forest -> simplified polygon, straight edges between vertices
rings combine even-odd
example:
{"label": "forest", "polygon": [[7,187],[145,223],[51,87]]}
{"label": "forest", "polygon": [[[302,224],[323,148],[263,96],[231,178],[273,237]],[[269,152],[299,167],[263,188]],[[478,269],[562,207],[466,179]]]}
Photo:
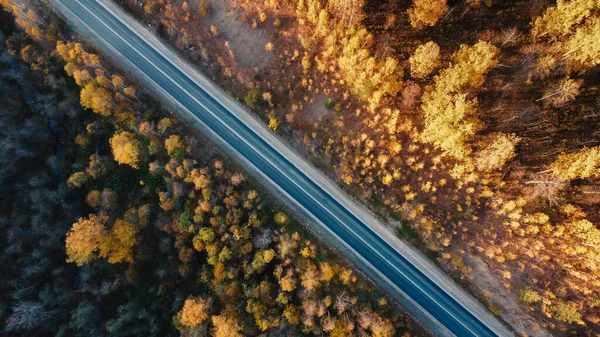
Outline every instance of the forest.
{"label": "forest", "polygon": [[[412,243],[522,336],[596,336],[600,331],[600,94],[600,1],[596,0],[449,0],[189,0],[125,0],[116,2],[247,107],[282,138],[388,223],[398,236]],[[75,32],[42,0],[2,0],[0,48],[1,122],[2,237],[0,314],[6,335],[189,336],[419,336],[425,333],[336,252],[332,251],[234,163],[176,118],[142,86]]]}
{"label": "forest", "polygon": [[17,6],[6,2],[2,14],[2,55],[0,60],[2,144],[2,237],[0,315],[3,323],[2,336],[241,336],[346,335],[349,331],[376,336],[417,335],[417,327],[354,269],[314,239],[287,211],[251,180],[235,164],[170,116],[165,107],[93,50],[45,5],[34,1]]}

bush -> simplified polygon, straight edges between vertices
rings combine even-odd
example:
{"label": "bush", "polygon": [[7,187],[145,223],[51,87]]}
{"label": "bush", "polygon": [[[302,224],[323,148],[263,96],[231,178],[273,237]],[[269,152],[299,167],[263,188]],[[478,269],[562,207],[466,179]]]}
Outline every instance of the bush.
{"label": "bush", "polygon": [[282,212],[278,212],[275,216],[274,219],[275,223],[276,223],[279,225],[284,225],[288,223],[289,219],[289,218],[286,214]]}
{"label": "bush", "polygon": [[335,104],[331,98],[327,98],[325,102],[325,106],[328,110],[332,109],[335,105]]}
{"label": "bush", "polygon": [[519,299],[523,302],[529,304],[535,303],[540,301],[541,299],[540,295],[530,287],[528,286],[525,287],[519,291]]}
{"label": "bush", "polygon": [[251,90],[245,97],[245,101],[246,105],[252,109],[254,109],[258,108],[259,104],[259,94],[257,90]]}

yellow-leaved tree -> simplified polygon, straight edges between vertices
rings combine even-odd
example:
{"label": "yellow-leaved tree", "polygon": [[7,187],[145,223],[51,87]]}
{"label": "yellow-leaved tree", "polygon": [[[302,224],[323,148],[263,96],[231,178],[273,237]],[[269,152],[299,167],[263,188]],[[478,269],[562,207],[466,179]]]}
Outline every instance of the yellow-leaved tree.
{"label": "yellow-leaved tree", "polygon": [[114,158],[119,164],[125,164],[137,169],[139,168],[140,148],[140,143],[131,132],[124,131],[120,133],[116,134],[110,139],[110,143],[112,150]]}
{"label": "yellow-leaved tree", "polygon": [[476,166],[481,171],[491,171],[501,169],[507,161],[511,160],[515,155],[515,147],[520,140],[520,138],[513,134],[495,133],[487,137],[485,141],[488,144],[478,154],[476,160]]}
{"label": "yellow-leaved tree", "polygon": [[210,298],[208,299],[201,297],[188,297],[185,301],[183,307],[178,314],[180,318],[180,322],[185,326],[190,327],[194,327],[208,320],[211,308],[211,304],[212,302]]}
{"label": "yellow-leaved tree", "polygon": [[434,26],[437,22],[448,10],[447,1],[445,0],[414,0],[413,5],[408,11],[411,26],[419,30],[427,26]]}
{"label": "yellow-leaved tree", "polygon": [[551,164],[551,168],[553,175],[562,180],[567,181],[578,178],[581,179],[585,179],[591,177],[600,177],[600,146],[590,148],[584,148],[576,152],[567,154],[562,154]]}
{"label": "yellow-leaved tree", "polygon": [[101,86],[96,85],[96,82],[91,82],[87,83],[80,93],[80,102],[83,107],[88,108],[99,114],[107,117],[111,116],[115,105],[113,99],[111,92],[105,88]]}
{"label": "yellow-leaved tree", "polygon": [[481,41],[472,46],[464,45],[452,56],[453,63],[434,77],[434,85],[427,86],[422,98],[422,108],[425,119],[425,126],[421,134],[421,140],[430,143],[443,150],[448,155],[458,158],[463,158],[468,155],[471,150],[466,144],[481,127],[481,123],[476,115],[477,99],[468,99],[466,91],[481,85],[485,79],[484,75],[497,65],[498,48],[487,42]]}
{"label": "yellow-leaved tree", "polygon": [[534,38],[549,41],[554,49],[562,52],[561,58],[573,69],[583,72],[600,64],[600,22],[600,3],[596,0],[558,0],[555,6],[550,7],[540,16],[534,19],[531,32]]}
{"label": "yellow-leaved tree", "polygon": [[167,150],[168,154],[172,156],[184,149],[185,145],[182,140],[180,136],[176,135],[171,135],[170,137],[165,140],[165,149]]}
{"label": "yellow-leaved tree", "polygon": [[436,68],[440,65],[440,49],[438,45],[432,41],[431,41],[419,46],[409,60],[411,75],[414,78],[421,79],[425,78]]}
{"label": "yellow-leaved tree", "polygon": [[81,218],[72,226],[71,230],[67,233],[65,242],[66,246],[67,262],[73,262],[80,266],[92,260],[96,257],[95,253],[103,239],[105,226],[108,221],[108,216],[101,214],[100,215],[92,214],[87,218]]}
{"label": "yellow-leaved tree", "polygon": [[132,262],[133,258],[132,254],[134,245],[136,244],[136,236],[138,232],[138,229],[136,225],[126,220],[118,219],[115,222],[111,231],[106,235],[104,237],[99,246],[100,256],[104,258],[108,258],[108,263]]}
{"label": "yellow-leaved tree", "polygon": [[231,314],[223,313],[217,316],[212,316],[213,330],[213,337],[243,337],[242,328],[235,317]]}

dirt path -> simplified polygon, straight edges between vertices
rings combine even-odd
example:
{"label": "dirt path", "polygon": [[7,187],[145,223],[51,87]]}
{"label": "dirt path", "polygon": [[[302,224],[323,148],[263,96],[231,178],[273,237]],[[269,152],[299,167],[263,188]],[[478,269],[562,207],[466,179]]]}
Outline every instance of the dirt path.
{"label": "dirt path", "polygon": [[552,335],[541,327],[538,323],[521,308],[517,298],[506,290],[502,282],[492,274],[488,266],[481,258],[474,255],[466,254],[463,256],[465,264],[472,268],[472,281],[473,285],[479,288],[482,293],[486,294],[490,294],[489,298],[495,304],[499,306],[503,310],[501,315],[502,319],[509,323],[513,328],[525,336],[538,337],[551,337]]}
{"label": "dirt path", "polygon": [[226,1],[211,1],[209,13],[205,19],[208,26],[214,25],[217,29],[221,38],[229,43],[229,47],[235,56],[237,64],[241,67],[262,69],[269,64],[272,54],[265,50],[265,45],[274,39],[274,33],[266,29],[256,28],[252,28],[252,20],[254,19],[260,25],[266,25],[271,23],[268,19],[265,23],[261,23],[257,18],[248,18],[247,23],[244,23],[242,11],[238,8],[232,6]]}

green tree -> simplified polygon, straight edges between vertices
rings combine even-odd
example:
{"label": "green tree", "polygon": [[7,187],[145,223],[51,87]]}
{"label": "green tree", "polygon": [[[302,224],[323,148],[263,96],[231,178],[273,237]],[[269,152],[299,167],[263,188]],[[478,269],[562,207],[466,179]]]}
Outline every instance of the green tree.
{"label": "green tree", "polygon": [[58,23],[53,21],[47,26],[45,34],[47,39],[52,42],[56,42],[61,33],[60,28]]}
{"label": "green tree", "polygon": [[259,104],[259,94],[258,90],[253,89],[255,90],[250,90],[247,94],[244,99],[246,105],[252,109],[254,109],[258,108]]}
{"label": "green tree", "polygon": [[89,177],[87,173],[83,171],[79,171],[74,173],[68,178],[67,183],[70,187],[78,188],[80,187],[88,181]]}
{"label": "green tree", "polygon": [[216,234],[212,228],[208,227],[202,227],[198,233],[198,235],[203,242],[206,243],[210,243],[214,241],[216,237]]}
{"label": "green tree", "polygon": [[283,212],[279,212],[274,216],[274,220],[276,224],[280,225],[284,225],[288,223],[289,219],[289,217]]}

